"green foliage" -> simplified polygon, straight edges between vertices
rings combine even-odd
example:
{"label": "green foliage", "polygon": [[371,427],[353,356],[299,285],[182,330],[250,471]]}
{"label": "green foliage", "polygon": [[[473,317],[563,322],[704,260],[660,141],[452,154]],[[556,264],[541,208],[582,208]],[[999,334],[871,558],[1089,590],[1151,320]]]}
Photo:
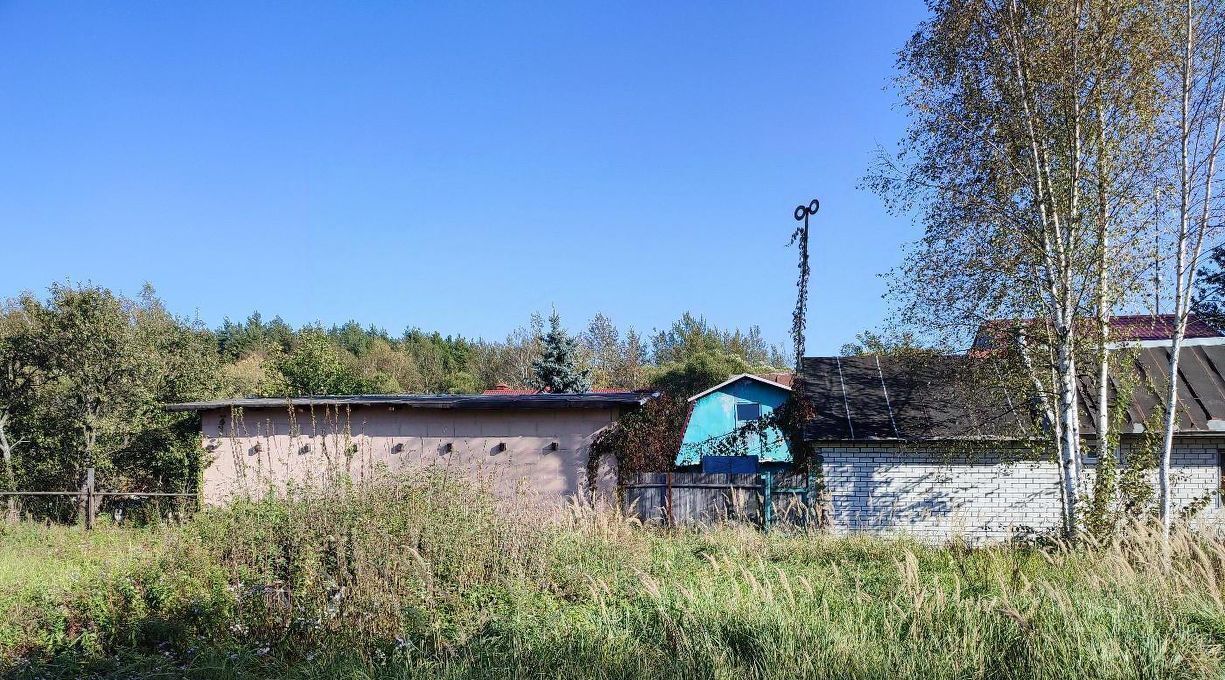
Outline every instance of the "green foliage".
{"label": "green foliage", "polygon": [[1107,456],[1098,460],[1095,469],[1094,483],[1087,510],[1084,514],[1084,524],[1090,535],[1099,540],[1107,540],[1113,537],[1118,525],[1117,498],[1119,483],[1119,465],[1115,456]]}
{"label": "green foliage", "polygon": [[361,678],[610,677],[1050,678],[1219,677],[1225,669],[1225,612],[1218,597],[1225,543],[1177,531],[1168,545],[1138,526],[1122,541],[1094,550],[1001,545],[979,548],[925,546],[904,540],[756,530],[730,525],[707,531],[642,528],[606,512],[578,511],[563,520],[499,506],[488,494],[440,476],[248,501],[202,513],[185,526],[138,532],[113,528],[87,535],[71,529],[21,526],[0,533],[0,672],[17,677]]}
{"label": "green foliage", "polygon": [[[1098,460],[1094,469],[1094,484],[1087,508],[1082,519],[1089,532],[1098,541],[1112,541],[1122,528],[1139,521],[1147,521],[1155,516],[1154,472],[1157,468],[1164,414],[1161,409],[1152,409],[1138,434],[1133,433],[1121,447],[1127,416],[1137,389],[1144,389],[1150,393],[1158,393],[1151,376],[1142,376],[1136,367],[1137,348],[1113,350],[1111,357],[1111,374],[1116,396],[1110,407],[1110,433],[1108,437],[1108,451],[1119,451],[1120,455]],[[1202,500],[1189,505],[1188,518],[1204,506]]]}
{"label": "green foliage", "polygon": [[275,349],[270,352],[254,351],[220,367],[220,396],[238,397],[283,395],[289,392],[284,376],[277,368],[283,356],[279,349]]}
{"label": "green foliage", "polygon": [[422,376],[423,391],[434,393],[465,393],[476,392],[489,387],[493,387],[493,383],[481,384],[474,379],[474,359],[473,344],[462,337],[442,336],[439,332],[427,333],[416,328],[406,331],[399,346],[415,359]]}
{"label": "green foliage", "polygon": [[374,392],[385,393],[420,392],[424,390],[424,379],[416,358],[410,353],[398,350],[388,338],[376,337],[365,344],[362,351],[354,356],[352,363],[353,369],[359,375],[364,377]]}
{"label": "green foliage", "polygon": [[808,287],[811,271],[809,259],[809,217],[819,209],[819,201],[814,199],[808,206],[802,205],[796,208],[795,217],[801,221],[792,234],[789,245],[796,245],[799,253],[797,284],[797,300],[793,315],[792,330],[791,328],[794,353],[797,361],[803,356],[805,349],[805,339]]}
{"label": "green foliage", "polygon": [[793,364],[794,357],[789,357],[785,349],[766,342],[757,326],[753,326],[746,332],[735,329],[722,329],[707,322],[705,318],[686,312],[669,329],[656,332],[652,339],[654,363],[659,366],[683,362],[694,354],[711,353],[732,355],[753,366],[775,367],[784,370]]}
{"label": "green foliage", "polygon": [[737,330],[727,331],[708,324],[705,319],[686,312],[669,330],[657,333],[653,341],[654,365],[647,369],[648,382],[655,388],[674,395],[688,397],[724,381],[733,375],[744,373],[761,373],[785,370],[791,362],[781,348],[767,344],[762,338],[759,329],[754,326],[746,333]]}
{"label": "green foliage", "polygon": [[925,346],[912,332],[907,330],[887,332],[878,332],[870,330],[866,330],[856,334],[854,342],[843,344],[839,352],[843,356],[883,355],[888,356],[903,356],[929,354],[938,354],[939,350]]}
{"label": "green foliage", "polygon": [[406,331],[402,338],[393,338],[384,330],[372,326],[364,328],[354,321],[325,330],[312,325],[295,332],[278,319],[265,325],[257,312],[242,326],[228,321],[215,333],[221,354],[229,361],[221,368],[223,393],[232,396],[288,396],[310,394],[399,393],[467,393],[480,391],[486,386],[473,379],[471,344],[462,338],[444,337],[437,333],[428,334],[415,329]]}
{"label": "green foliage", "polygon": [[750,372],[752,367],[742,358],[733,354],[715,351],[703,351],[686,357],[682,362],[665,364],[648,371],[648,378],[652,385],[670,394],[688,397],[726,380],[733,375]]}
{"label": "green foliage", "polygon": [[685,397],[674,393],[665,393],[638,409],[623,415],[616,424],[601,431],[591,445],[588,462],[588,481],[593,484],[600,478],[597,473],[602,460],[610,458],[616,461],[618,474],[623,481],[640,471],[664,471],[672,469],[681,443],[689,412],[689,405]]}
{"label": "green foliage", "polygon": [[[217,391],[219,359],[213,335],[196,324],[170,316],[148,286],[138,300],[128,300],[99,287],[55,284],[46,303],[26,294],[5,311],[3,350],[8,371],[1,377],[8,399],[0,405],[10,415],[10,434],[28,443],[13,456],[14,486],[25,489],[75,489],[88,466],[97,467],[100,483],[113,490],[152,485],[165,490],[194,488],[200,468],[196,422],[191,414],[165,412],[163,404],[209,397]],[[70,508],[45,503],[42,507],[53,514],[70,513]]]}
{"label": "green foliage", "polygon": [[340,349],[323,331],[315,328],[307,328],[299,333],[293,350],[279,359],[275,367],[284,378],[290,396],[362,393],[368,391],[369,383],[353,373],[342,359]]}
{"label": "green foliage", "polygon": [[361,356],[370,352],[374,344],[379,341],[390,342],[391,339],[385,330],[376,327],[372,325],[364,329],[355,321],[350,321],[341,326],[333,326],[328,332],[328,336],[336,342],[340,347],[356,356]]}
{"label": "green foliage", "polygon": [[[1156,444],[1153,433],[1159,431],[1156,419],[1160,415],[1154,411],[1147,430],[1152,430],[1131,446],[1132,454],[1127,461],[1120,461],[1117,456],[1112,455],[1096,461],[1093,489],[1083,521],[1090,534],[1100,542],[1113,539],[1120,527],[1144,514],[1152,495],[1152,486],[1148,479],[1155,457],[1144,452],[1154,451]],[[1134,369],[1137,349],[1122,349],[1112,352],[1110,360],[1115,389],[1115,402],[1110,406],[1107,450],[1113,452],[1119,450],[1120,436],[1140,378]]]}
{"label": "green foliage", "polygon": [[259,312],[253,312],[244,324],[236,324],[226,318],[216,332],[217,341],[221,355],[226,361],[232,361],[254,352],[268,352],[274,350],[285,352],[291,349],[295,334],[292,328],[278,316],[268,323],[264,323]]}
{"label": "green foliage", "polygon": [[719,383],[736,374],[784,370],[788,360],[779,348],[767,345],[761,338],[759,329],[753,326],[747,334],[740,331],[725,331],[710,325],[702,318],[686,313],[669,330],[657,333],[653,341],[654,365],[647,369],[648,382],[654,387],[669,393],[687,397]]}
{"label": "green foliage", "polygon": [[1162,412],[1155,408],[1144,425],[1145,432],[1129,448],[1124,467],[1119,474],[1119,513],[1121,519],[1140,518],[1151,515],[1154,511],[1155,492],[1152,476],[1158,465],[1158,454],[1162,429]]}
{"label": "green foliage", "polygon": [[591,387],[590,371],[579,367],[578,362],[578,341],[569,336],[561,325],[559,314],[555,310],[549,318],[549,330],[540,337],[541,354],[533,363],[534,378],[531,385],[542,391],[552,393],[578,393],[587,392]]}
{"label": "green foliage", "polygon": [[644,367],[647,362],[646,349],[638,333],[631,327],[623,338],[612,320],[602,314],[597,314],[589,324],[586,332],[581,335],[580,340],[586,361],[591,366],[593,387],[631,389],[644,386]]}

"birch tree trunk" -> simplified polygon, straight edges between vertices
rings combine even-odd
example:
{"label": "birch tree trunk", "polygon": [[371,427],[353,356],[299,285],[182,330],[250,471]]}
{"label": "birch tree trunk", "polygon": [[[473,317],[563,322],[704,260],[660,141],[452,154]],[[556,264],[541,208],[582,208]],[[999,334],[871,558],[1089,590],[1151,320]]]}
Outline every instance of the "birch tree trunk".
{"label": "birch tree trunk", "polygon": [[1101,224],[1099,228],[1100,258],[1098,264],[1099,271],[1096,294],[1097,333],[1098,351],[1097,390],[1096,447],[1097,461],[1105,460],[1106,456],[1111,455],[1109,437],[1109,383],[1111,303],[1108,288],[1107,267],[1108,269],[1107,254],[1109,250],[1109,230],[1105,223],[1106,215],[1098,214]]}
{"label": "birch tree trunk", "polygon": [[1065,535],[1071,535],[1075,529],[1074,514],[1069,510],[1075,506],[1075,496],[1070,496],[1066,476],[1065,458],[1062,454],[1063,448],[1063,419],[1049,396],[1048,388],[1039,375],[1032,358],[1030,345],[1026,336],[1026,329],[1019,324],[1015,331],[1015,338],[1017,346],[1017,352],[1042,412],[1043,417],[1051,429],[1050,448],[1055,458],[1059,462],[1061,477],[1060,491],[1063,527]]}
{"label": "birch tree trunk", "polygon": [[[1168,540],[1173,520],[1172,493],[1170,475],[1173,442],[1177,421],[1180,352],[1186,332],[1195,277],[1209,223],[1213,215],[1213,191],[1223,123],[1225,119],[1225,90],[1220,83],[1222,39],[1219,8],[1211,2],[1197,20],[1193,0],[1186,0],[1184,7],[1179,102],[1179,209],[1174,284],[1175,328],[1170,342],[1164,430],[1159,460],[1159,505],[1163,534]],[[1197,58],[1200,49],[1207,49],[1206,71],[1202,74],[1196,72]],[[1203,193],[1200,206],[1193,205],[1193,197],[1201,181]],[[1203,134],[1211,134],[1206,152],[1199,152]]]}
{"label": "birch tree trunk", "polygon": [[[1100,465],[1111,454],[1109,398],[1110,364],[1110,327],[1113,300],[1111,295],[1109,278],[1111,247],[1111,210],[1112,200],[1110,185],[1115,176],[1111,156],[1112,151],[1107,140],[1107,118],[1101,86],[1104,70],[1100,44],[1098,44],[1097,73],[1099,84],[1094,100],[1097,128],[1096,134],[1097,150],[1096,184],[1097,194],[1097,278],[1094,304],[1097,324],[1097,354],[1098,362],[1097,379],[1096,458]],[[1115,487],[1111,482],[1105,490],[1106,503],[1113,504]]]}
{"label": "birch tree trunk", "polygon": [[1077,398],[1077,386],[1075,380],[1075,362],[1073,354],[1073,343],[1070,333],[1066,333],[1058,339],[1057,354],[1057,365],[1059,381],[1059,396],[1061,443],[1060,447],[1062,476],[1065,497],[1064,520],[1069,538],[1075,538],[1077,525],[1077,516],[1079,500],[1079,436]]}

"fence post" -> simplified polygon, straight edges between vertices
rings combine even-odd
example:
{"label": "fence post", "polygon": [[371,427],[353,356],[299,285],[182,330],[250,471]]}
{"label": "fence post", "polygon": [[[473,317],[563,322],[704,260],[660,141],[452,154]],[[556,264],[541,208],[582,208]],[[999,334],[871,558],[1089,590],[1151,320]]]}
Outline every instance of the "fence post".
{"label": "fence post", "polygon": [[95,521],[97,497],[95,494],[95,468],[91,467],[87,469],[86,482],[86,530],[93,530]]}
{"label": "fence post", "polygon": [[673,473],[670,471],[666,473],[666,496],[665,500],[667,520],[670,527],[675,525],[675,521],[673,509]]}
{"label": "fence post", "polygon": [[772,471],[766,470],[761,473],[763,488],[763,506],[762,510],[763,524],[763,529],[768,532],[772,524],[773,518],[772,495],[773,491],[772,476]]}
{"label": "fence post", "polygon": [[814,484],[815,476],[810,462],[806,473],[805,496],[805,526],[811,526],[816,523],[812,520],[816,515],[815,493]]}

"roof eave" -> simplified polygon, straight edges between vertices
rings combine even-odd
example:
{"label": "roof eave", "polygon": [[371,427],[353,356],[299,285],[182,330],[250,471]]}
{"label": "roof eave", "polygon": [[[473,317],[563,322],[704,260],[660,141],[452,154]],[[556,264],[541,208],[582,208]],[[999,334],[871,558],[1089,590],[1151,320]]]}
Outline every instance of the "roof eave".
{"label": "roof eave", "polygon": [[769,386],[792,392],[793,388],[761,377],[750,373],[743,373],[734,376],[725,381],[691,397],[686,401],[693,402],[712,393],[717,391],[742,379],[747,378],[757,381]]}
{"label": "roof eave", "polygon": [[514,409],[525,410],[639,407],[659,396],[659,392],[628,392],[624,393],[584,393],[572,395],[547,394],[539,395],[406,395],[400,397],[385,395],[326,396],[289,398],[248,398],[168,404],[163,407],[167,412],[197,412],[232,408],[255,409],[345,406],[364,407],[398,407],[442,410],[455,409],[480,410]]}

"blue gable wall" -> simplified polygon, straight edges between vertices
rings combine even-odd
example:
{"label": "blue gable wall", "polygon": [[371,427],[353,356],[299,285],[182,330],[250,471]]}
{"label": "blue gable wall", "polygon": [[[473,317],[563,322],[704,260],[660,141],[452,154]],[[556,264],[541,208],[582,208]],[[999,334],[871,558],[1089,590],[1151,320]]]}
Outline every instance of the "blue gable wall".
{"label": "blue gable wall", "polygon": [[[702,452],[701,444],[733,432],[737,426],[735,404],[748,402],[760,404],[763,417],[784,404],[790,396],[790,391],[780,386],[770,384],[749,378],[742,378],[698,399],[693,404],[690,417],[676,461],[677,466],[699,465]],[[785,439],[778,429],[773,427],[768,430],[765,446],[758,436],[748,436],[746,454],[758,456],[760,462],[791,462],[791,456]]]}

